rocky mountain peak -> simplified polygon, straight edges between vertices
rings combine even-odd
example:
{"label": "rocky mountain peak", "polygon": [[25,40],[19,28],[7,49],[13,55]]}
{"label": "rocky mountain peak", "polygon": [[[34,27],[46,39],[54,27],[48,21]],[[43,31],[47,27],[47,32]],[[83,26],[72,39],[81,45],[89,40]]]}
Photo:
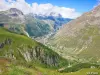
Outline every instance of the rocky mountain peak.
{"label": "rocky mountain peak", "polygon": [[24,15],[23,12],[16,8],[11,8],[8,10],[10,14],[13,14],[15,16],[22,15],[23,16]]}
{"label": "rocky mountain peak", "polygon": [[62,15],[58,13],[51,12],[49,16],[60,17],[62,18]]}

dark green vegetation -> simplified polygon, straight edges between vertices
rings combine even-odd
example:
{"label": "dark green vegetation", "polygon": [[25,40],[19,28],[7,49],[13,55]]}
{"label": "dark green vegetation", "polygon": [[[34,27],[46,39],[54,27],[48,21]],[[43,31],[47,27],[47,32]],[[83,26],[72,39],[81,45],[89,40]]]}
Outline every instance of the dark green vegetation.
{"label": "dark green vegetation", "polygon": [[81,63],[74,65],[70,67],[66,68],[60,72],[75,72],[80,70],[84,68],[98,68],[99,70],[100,66],[99,65],[87,63]]}

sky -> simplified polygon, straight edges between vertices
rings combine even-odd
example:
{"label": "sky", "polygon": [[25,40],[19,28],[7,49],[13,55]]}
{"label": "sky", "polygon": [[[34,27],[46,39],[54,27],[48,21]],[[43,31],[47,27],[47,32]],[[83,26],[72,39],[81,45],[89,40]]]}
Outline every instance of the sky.
{"label": "sky", "polygon": [[4,11],[7,10],[11,8],[16,8],[20,10],[25,14],[31,13],[39,15],[43,15],[48,16],[52,14],[55,16],[59,15],[59,13],[62,17],[66,18],[70,18],[74,19],[78,17],[85,12],[87,12],[91,10],[100,3],[100,0],[0,0],[0,11]]}
{"label": "sky", "polygon": [[57,6],[71,8],[75,8],[77,11],[81,13],[86,12],[92,9],[94,5],[95,6],[99,1],[100,0],[26,0],[26,2],[30,3],[30,4],[34,2],[35,2],[39,4],[43,4],[50,3]]}

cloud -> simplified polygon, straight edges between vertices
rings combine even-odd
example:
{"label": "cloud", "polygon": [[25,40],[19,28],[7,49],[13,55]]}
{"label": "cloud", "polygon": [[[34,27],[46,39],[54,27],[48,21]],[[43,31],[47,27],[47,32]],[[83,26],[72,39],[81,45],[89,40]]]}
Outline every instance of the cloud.
{"label": "cloud", "polygon": [[74,9],[72,8],[61,7],[50,4],[51,3],[44,4],[32,3],[32,5],[27,3],[27,2],[24,1],[26,0],[0,0],[0,11],[6,10],[10,8],[17,8],[24,12],[24,14],[33,13],[33,14],[42,15],[46,15],[47,16],[53,14],[55,16],[57,16],[59,13],[62,17],[67,18],[75,18],[81,15],[81,14]]}

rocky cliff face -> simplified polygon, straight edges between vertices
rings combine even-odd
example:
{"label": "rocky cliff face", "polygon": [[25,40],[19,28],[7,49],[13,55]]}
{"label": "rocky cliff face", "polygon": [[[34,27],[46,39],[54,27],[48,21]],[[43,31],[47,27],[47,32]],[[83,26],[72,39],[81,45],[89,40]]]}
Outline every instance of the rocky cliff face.
{"label": "rocky cliff face", "polygon": [[[18,49],[20,53],[24,58],[27,62],[38,60],[42,63],[50,66],[58,66],[59,58],[58,56],[52,55],[52,56],[45,53],[45,52],[41,47],[37,46],[36,47],[31,49],[27,51],[21,51],[21,49],[19,47]],[[25,49],[24,48],[24,50],[25,50]]]}
{"label": "rocky cliff face", "polygon": [[[20,53],[24,58],[27,62],[36,61],[34,60],[39,60],[41,63],[52,66],[58,66],[59,58],[58,56],[53,55],[49,55],[43,50],[44,49],[39,46],[36,46],[34,49],[34,47],[30,49],[24,48],[22,46],[19,48],[18,49],[18,50]],[[21,49],[23,48],[23,52]],[[27,50],[26,51],[26,49],[27,49]]]}
{"label": "rocky cliff face", "polygon": [[[43,49],[44,48],[39,47],[41,46],[37,46],[34,48],[30,48],[30,49],[26,47],[22,46],[18,47],[20,48],[17,48],[19,53],[21,57],[21,59],[23,59],[27,62],[37,61],[36,60],[40,61],[41,64],[43,64],[51,66],[58,66],[59,64],[58,65],[59,61],[59,56],[57,56],[54,54],[50,55],[46,53]],[[11,49],[7,52],[9,53],[5,53],[5,57],[9,58],[8,57],[11,59],[16,60],[19,60],[17,58],[19,57],[17,56],[16,56],[13,50]]]}

